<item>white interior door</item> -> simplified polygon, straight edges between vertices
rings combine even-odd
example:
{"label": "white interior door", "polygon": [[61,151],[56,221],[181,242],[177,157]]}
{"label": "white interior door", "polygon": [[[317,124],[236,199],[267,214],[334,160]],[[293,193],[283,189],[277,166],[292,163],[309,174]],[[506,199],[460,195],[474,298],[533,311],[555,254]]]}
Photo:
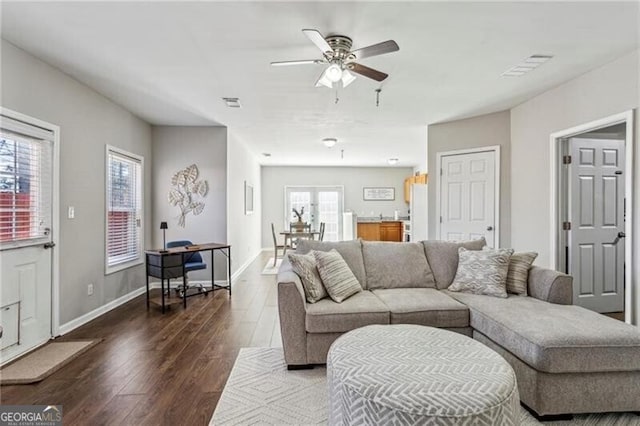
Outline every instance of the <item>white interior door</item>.
{"label": "white interior door", "polygon": [[611,140],[570,138],[571,162],[569,169],[569,218],[571,225],[568,239],[569,245],[569,272],[574,278],[574,303],[599,312],[622,312],[624,308],[624,270],[625,248],[624,240],[625,220],[624,200],[625,196],[625,140]]}
{"label": "white interior door", "polygon": [[47,341],[52,336],[52,247],[51,240],[53,183],[53,133],[2,117],[0,132],[0,324],[3,328],[3,336],[0,340],[0,362],[5,362]]}
{"label": "white interior door", "polygon": [[498,246],[496,227],[496,221],[497,217],[495,209],[496,203],[496,151],[484,151],[471,153],[446,155],[441,156],[440,197],[440,239],[458,241],[476,239],[484,237],[490,247]]}

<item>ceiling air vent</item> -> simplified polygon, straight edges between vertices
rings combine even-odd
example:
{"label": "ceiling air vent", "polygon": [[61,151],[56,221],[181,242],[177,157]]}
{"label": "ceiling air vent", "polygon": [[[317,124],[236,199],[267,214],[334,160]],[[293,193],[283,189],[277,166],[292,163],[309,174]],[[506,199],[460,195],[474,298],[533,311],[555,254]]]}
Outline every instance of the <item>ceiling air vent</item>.
{"label": "ceiling air vent", "polygon": [[239,98],[225,97],[222,98],[222,99],[225,103],[227,107],[232,108],[240,108],[241,106],[239,100]]}
{"label": "ceiling air vent", "polygon": [[527,58],[522,62],[512,67],[501,74],[503,76],[514,77],[518,77],[524,75],[529,72],[537,68],[554,57],[551,55],[546,55],[536,54]]}

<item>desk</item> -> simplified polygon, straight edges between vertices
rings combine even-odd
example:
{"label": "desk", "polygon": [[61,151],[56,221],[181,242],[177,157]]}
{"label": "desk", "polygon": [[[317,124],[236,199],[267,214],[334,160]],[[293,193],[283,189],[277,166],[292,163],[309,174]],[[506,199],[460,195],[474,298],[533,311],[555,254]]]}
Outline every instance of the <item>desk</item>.
{"label": "desk", "polygon": [[[162,314],[165,310],[166,302],[172,302],[169,284],[169,279],[174,278],[185,277],[186,273],[184,269],[185,258],[190,254],[196,252],[207,251],[211,251],[211,271],[212,285],[211,289],[201,292],[189,295],[186,289],[182,302],[185,309],[187,305],[187,298],[192,296],[204,294],[220,289],[226,289],[231,297],[231,246],[227,244],[210,243],[181,247],[177,247],[166,250],[149,250],[145,251],[146,259],[146,298],[147,309],[150,305],[150,298],[149,277],[161,278],[161,293],[160,304],[162,308]],[[215,284],[215,251],[219,251],[227,257],[227,285],[223,285]],[[165,297],[165,279],[167,279],[167,290],[169,290],[169,296]]]}
{"label": "desk", "polygon": [[286,252],[287,245],[287,241],[291,242],[295,239],[311,239],[312,241],[315,237],[321,233],[318,231],[284,231],[279,234],[284,236],[284,242],[283,257]]}

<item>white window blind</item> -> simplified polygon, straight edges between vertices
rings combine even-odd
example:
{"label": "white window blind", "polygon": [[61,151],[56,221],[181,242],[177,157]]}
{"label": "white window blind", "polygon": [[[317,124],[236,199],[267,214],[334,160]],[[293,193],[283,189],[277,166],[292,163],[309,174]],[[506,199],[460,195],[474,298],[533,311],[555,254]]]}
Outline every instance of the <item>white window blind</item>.
{"label": "white window blind", "polygon": [[51,141],[32,137],[7,130],[4,126],[0,131],[0,247],[20,247],[39,243],[50,238],[52,209],[52,163],[53,145]]}
{"label": "white window blind", "polygon": [[121,265],[140,260],[142,256],[142,171],[142,158],[108,146],[107,151],[107,228],[106,235],[107,271],[114,266]]}

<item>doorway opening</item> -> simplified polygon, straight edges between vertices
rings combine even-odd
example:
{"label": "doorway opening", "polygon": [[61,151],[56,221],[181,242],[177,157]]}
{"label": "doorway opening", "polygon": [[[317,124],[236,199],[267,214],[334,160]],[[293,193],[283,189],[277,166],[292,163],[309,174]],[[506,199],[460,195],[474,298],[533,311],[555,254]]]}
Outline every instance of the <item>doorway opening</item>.
{"label": "doorway opening", "polygon": [[574,276],[573,303],[586,308],[631,323],[631,253],[632,153],[633,117],[631,113],[625,113],[574,128],[552,135],[553,187],[554,201],[552,205],[553,258],[555,269]]}

